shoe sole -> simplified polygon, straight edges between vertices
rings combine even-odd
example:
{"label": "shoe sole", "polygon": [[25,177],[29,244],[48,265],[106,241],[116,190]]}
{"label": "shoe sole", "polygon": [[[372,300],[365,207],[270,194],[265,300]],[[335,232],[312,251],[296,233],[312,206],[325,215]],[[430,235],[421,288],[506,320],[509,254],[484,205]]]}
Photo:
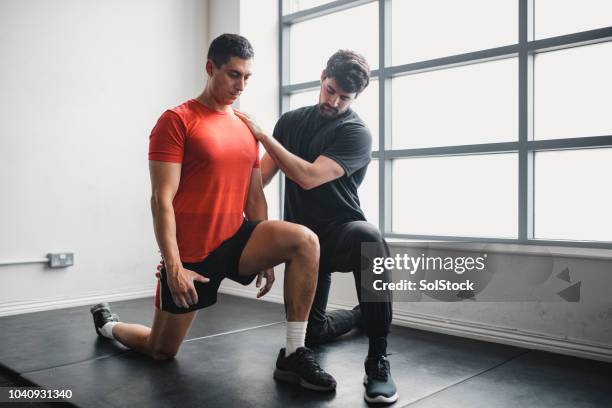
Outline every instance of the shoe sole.
{"label": "shoe sole", "polygon": [[290,371],[282,370],[276,368],[274,372],[273,377],[278,380],[290,383],[297,384],[304,388],[315,391],[326,392],[335,390],[336,386],[335,384],[330,387],[322,386],[310,383],[295,373]]}
{"label": "shoe sole", "polygon": [[364,393],[364,400],[369,403],[376,404],[390,404],[395,403],[398,399],[398,393],[396,392],[393,396],[389,397],[380,396],[372,397],[366,396],[368,395]]}
{"label": "shoe sole", "polygon": [[[397,401],[398,399],[398,395],[397,391],[393,396],[387,397],[381,395],[374,397],[369,397],[365,391],[364,393],[364,400],[369,403],[378,404],[391,404]],[[363,381],[363,385],[367,387],[367,375],[365,375]]]}

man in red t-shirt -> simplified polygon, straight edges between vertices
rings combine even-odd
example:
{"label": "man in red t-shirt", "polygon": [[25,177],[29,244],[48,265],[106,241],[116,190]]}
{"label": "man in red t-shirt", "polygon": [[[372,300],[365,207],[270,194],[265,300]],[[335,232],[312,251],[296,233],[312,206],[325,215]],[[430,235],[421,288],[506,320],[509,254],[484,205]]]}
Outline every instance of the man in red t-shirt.
{"label": "man in red t-shirt", "polygon": [[175,356],[198,310],[215,304],[220,282],[226,277],[248,286],[257,276],[257,286],[266,280],[257,297],[263,296],[270,290],[274,281],[273,266],[286,262],[284,292],[287,311],[287,344],[278,355],[274,377],[283,381],[293,382],[317,391],[335,390],[336,381],[318,365],[312,353],[304,344],[308,318],[316,287],[319,258],[319,248],[317,236],[305,227],[288,222],[267,220],[267,206],[263,190],[259,165],[258,144],[248,128],[234,112],[231,105],[244,90],[251,73],[253,50],[248,40],[238,35],[224,34],[211,42],[206,67],[208,79],[205,89],[199,96],[163,113],[151,133],[149,149],[149,164],[152,186],[151,204],[155,233],[165,263],[160,270],[155,300],[155,314],[152,328],[120,322],[105,302],[91,308],[97,333],[157,359],[167,359]]}

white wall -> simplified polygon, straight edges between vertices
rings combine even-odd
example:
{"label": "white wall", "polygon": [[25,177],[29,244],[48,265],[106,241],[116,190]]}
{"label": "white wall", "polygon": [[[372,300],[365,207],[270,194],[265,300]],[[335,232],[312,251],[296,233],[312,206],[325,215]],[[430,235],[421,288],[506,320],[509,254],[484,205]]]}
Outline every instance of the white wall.
{"label": "white wall", "polygon": [[211,41],[218,36],[224,33],[240,33],[240,0],[209,0],[208,16],[209,16],[208,36]]}
{"label": "white wall", "polygon": [[162,111],[200,93],[203,85],[203,66],[207,42],[207,0],[54,0],[3,0],[0,4],[0,56],[0,184],[3,190],[0,205],[0,260],[20,258],[39,258],[52,251],[75,252],[75,267],[51,270],[40,265],[0,266],[0,315],[73,304],[83,304],[97,300],[152,295],[155,282],[154,273],[158,258],[149,208],[150,189],[147,162],[148,134]]}

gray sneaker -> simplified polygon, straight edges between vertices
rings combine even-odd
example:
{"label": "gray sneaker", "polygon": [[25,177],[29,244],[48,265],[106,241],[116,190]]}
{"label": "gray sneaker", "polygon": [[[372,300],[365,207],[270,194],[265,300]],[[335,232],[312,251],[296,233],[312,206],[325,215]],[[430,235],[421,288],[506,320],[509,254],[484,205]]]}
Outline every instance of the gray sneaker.
{"label": "gray sneaker", "polygon": [[[364,398],[368,403],[383,404],[390,404],[396,402],[398,398],[397,388],[391,375],[390,368],[390,364],[387,358],[386,351],[377,353],[372,356],[368,356],[365,361],[365,371],[364,382],[365,388]],[[379,350],[386,350],[386,339],[382,338],[378,340],[385,343],[376,348]]]}
{"label": "gray sneaker", "polygon": [[111,322],[119,322],[119,315],[113,314],[108,303],[101,303],[95,305],[90,308],[90,311],[93,317],[94,327],[97,333],[100,337],[104,337],[99,331],[106,323]]}

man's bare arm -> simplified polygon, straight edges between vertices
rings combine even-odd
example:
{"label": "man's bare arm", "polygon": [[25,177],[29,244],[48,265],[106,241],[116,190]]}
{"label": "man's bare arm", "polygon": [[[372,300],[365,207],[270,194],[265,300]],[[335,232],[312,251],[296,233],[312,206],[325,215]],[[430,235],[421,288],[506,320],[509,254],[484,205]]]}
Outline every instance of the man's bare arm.
{"label": "man's bare arm", "polygon": [[152,188],[151,203],[155,234],[157,241],[167,268],[170,268],[177,264],[181,264],[179,251],[176,236],[176,229],[175,216],[172,202],[179,186],[181,171],[181,164],[155,161],[149,161],[149,168]]}
{"label": "man's bare arm", "polygon": [[271,156],[267,152],[261,160],[261,174],[263,186],[266,187],[277,173],[279,169]]}
{"label": "man's bare arm", "polygon": [[186,308],[198,302],[198,297],[193,284],[194,279],[205,284],[209,279],[183,268],[176,238],[176,224],[173,203],[179,185],[181,172],[181,164],[155,161],[149,161],[149,167],[152,187],[151,206],[155,235],[165,263],[169,287],[173,296],[174,301],[177,306]]}
{"label": "man's bare arm", "polygon": [[250,220],[268,220],[267,202],[263,191],[262,178],[260,169],[254,168],[251,175],[250,183],[245,210],[246,217]]}

